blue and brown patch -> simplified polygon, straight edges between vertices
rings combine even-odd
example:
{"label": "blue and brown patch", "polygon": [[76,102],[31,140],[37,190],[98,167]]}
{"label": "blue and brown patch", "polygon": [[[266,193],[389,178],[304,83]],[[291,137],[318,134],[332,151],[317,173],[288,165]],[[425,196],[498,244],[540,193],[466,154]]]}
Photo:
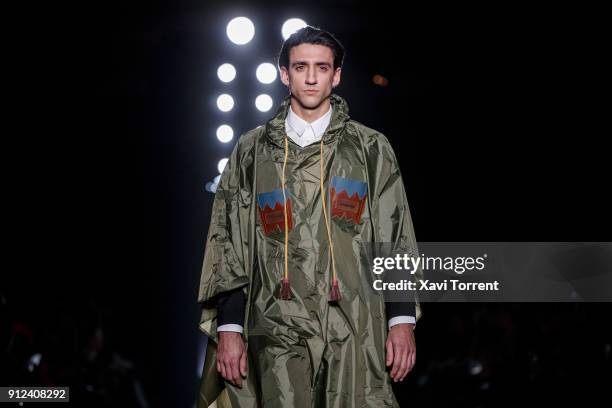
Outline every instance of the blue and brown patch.
{"label": "blue and brown patch", "polygon": [[[258,209],[265,234],[269,235],[274,231],[283,232],[285,228],[284,219],[283,191],[280,187],[272,191],[257,194]],[[292,205],[288,189],[285,189],[286,202],[287,208],[287,214],[288,230],[292,230]]]}
{"label": "blue and brown patch", "polygon": [[366,182],[337,176],[333,176],[331,181],[330,188],[331,216],[343,217],[347,219],[351,219],[356,223],[360,223],[365,204],[367,188]]}

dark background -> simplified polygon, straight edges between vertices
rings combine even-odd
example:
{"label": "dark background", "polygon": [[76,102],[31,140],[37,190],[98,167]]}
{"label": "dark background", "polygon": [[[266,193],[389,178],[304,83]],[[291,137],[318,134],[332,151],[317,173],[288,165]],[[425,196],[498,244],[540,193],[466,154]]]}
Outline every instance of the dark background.
{"label": "dark background", "polygon": [[[120,3],[94,2],[84,6],[35,6],[12,15],[15,27],[10,45],[7,122],[17,122],[7,139],[6,162],[17,159],[5,174],[10,210],[6,213],[10,242],[0,282],[0,385],[71,385],[73,406],[127,406],[188,407],[195,401],[203,336],[198,331],[197,287],[213,195],[203,188],[217,174],[216,161],[228,156],[234,143],[220,144],[213,133],[225,116],[238,135],[269,120],[285,92],[279,80],[273,85],[258,85],[251,73],[260,62],[272,62],[282,43],[280,26],[293,16],[333,32],[348,50],[338,93],[348,101],[351,117],[388,135],[400,161],[416,232],[419,241],[610,241],[609,154],[609,84],[602,10],[582,8],[483,5],[422,8],[401,4],[339,1],[243,3],[233,2],[158,1]],[[402,406],[457,407],[488,407],[550,403],[599,405],[611,375],[610,304],[427,304],[416,332],[418,355],[416,369],[395,391]],[[253,19],[256,29],[254,40],[243,48],[231,44],[225,35],[226,22],[241,14]],[[268,91],[277,102],[271,112],[257,114],[251,103],[256,93]],[[236,109],[222,116],[215,108],[215,96],[226,89],[236,97]],[[232,84],[220,84],[215,68],[229,60],[238,68],[238,77]],[[386,88],[371,81],[376,73],[390,80]],[[41,363],[28,370],[29,358],[40,352]]]}

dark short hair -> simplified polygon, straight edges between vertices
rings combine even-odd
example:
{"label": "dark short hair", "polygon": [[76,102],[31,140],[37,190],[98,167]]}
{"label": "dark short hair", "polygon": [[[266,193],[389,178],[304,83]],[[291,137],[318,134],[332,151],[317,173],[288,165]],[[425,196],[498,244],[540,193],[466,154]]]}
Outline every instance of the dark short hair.
{"label": "dark short hair", "polygon": [[310,44],[323,45],[329,47],[332,51],[334,58],[334,70],[337,68],[342,66],[345,54],[345,50],[341,43],[330,33],[315,27],[307,26],[295,32],[285,40],[281,48],[278,58],[278,66],[281,67],[289,68],[289,51],[294,47],[305,43]]}

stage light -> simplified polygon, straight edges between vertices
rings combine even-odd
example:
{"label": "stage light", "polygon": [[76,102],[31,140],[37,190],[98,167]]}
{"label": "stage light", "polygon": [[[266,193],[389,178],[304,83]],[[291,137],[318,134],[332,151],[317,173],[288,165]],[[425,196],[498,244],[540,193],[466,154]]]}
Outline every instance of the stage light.
{"label": "stage light", "polygon": [[276,68],[273,64],[269,63],[262,63],[257,67],[256,74],[257,79],[262,83],[269,84],[275,81],[277,74]]}
{"label": "stage light", "polygon": [[225,63],[218,67],[217,74],[218,76],[221,81],[226,83],[230,82],[234,79],[236,75],[236,71],[234,66],[228,63]]}
{"label": "stage light", "polygon": [[468,369],[471,375],[478,375],[483,372],[483,367],[481,363],[477,361],[473,360],[472,360],[468,362]]}
{"label": "stage light", "polygon": [[213,184],[218,184],[220,180],[221,176],[220,174],[216,176],[215,176],[213,180]]}
{"label": "stage light", "polygon": [[381,75],[377,74],[373,76],[372,81],[377,85],[382,87],[386,87],[387,86],[389,82],[387,78]]}
{"label": "stage light", "polygon": [[222,158],[218,163],[218,169],[219,173],[222,173],[228,161],[228,159],[226,158]]}
{"label": "stage light", "polygon": [[234,101],[232,97],[230,95],[226,94],[221,94],[217,99],[217,105],[218,109],[224,112],[229,112],[227,111],[233,110],[232,109],[234,105]]}
{"label": "stage light", "polygon": [[222,143],[227,143],[233,139],[233,129],[228,125],[222,125],[217,128],[216,135],[219,141],[224,142]]}
{"label": "stage light", "polygon": [[292,34],[298,30],[302,28],[308,26],[304,20],[297,18],[293,18],[288,20],[283,24],[281,29],[282,35],[285,40]]}
{"label": "stage light", "polygon": [[253,24],[249,18],[243,17],[238,17],[233,19],[228,23],[226,31],[228,38],[234,43],[239,45],[243,45],[249,42],[253,38],[255,29]]}
{"label": "stage light", "polygon": [[212,187],[213,183],[209,181],[205,185],[205,190],[209,192],[212,192]]}
{"label": "stage light", "polygon": [[35,368],[39,366],[42,358],[42,355],[39,353],[35,353],[37,354],[32,355],[28,363],[28,368],[27,368],[29,372],[33,372]]}
{"label": "stage light", "polygon": [[266,94],[262,94],[256,97],[255,104],[257,109],[262,112],[266,112],[268,111],[272,108],[273,102],[272,98],[268,95]]}

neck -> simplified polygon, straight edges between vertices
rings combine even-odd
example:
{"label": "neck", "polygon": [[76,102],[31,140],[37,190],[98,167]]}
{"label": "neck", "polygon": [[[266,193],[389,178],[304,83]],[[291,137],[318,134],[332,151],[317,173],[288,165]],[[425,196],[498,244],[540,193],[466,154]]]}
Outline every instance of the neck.
{"label": "neck", "polygon": [[326,98],[320,105],[313,109],[306,108],[302,105],[292,96],[291,99],[291,108],[295,114],[307,122],[311,123],[322,117],[330,108],[331,103],[330,98]]}

